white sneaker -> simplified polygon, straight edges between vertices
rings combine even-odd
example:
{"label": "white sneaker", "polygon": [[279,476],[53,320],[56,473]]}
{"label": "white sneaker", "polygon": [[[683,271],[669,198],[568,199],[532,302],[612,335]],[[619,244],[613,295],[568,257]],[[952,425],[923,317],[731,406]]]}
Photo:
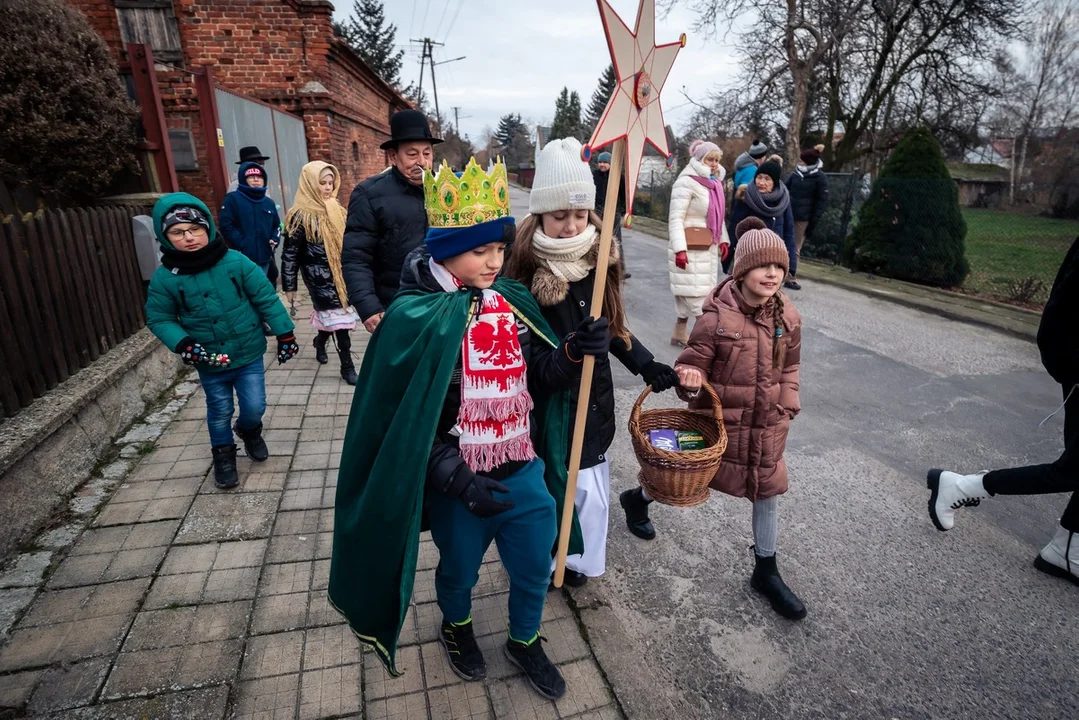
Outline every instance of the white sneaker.
{"label": "white sneaker", "polygon": [[937,469],[929,470],[927,478],[927,487],[932,491],[928,504],[930,518],[939,531],[948,531],[954,526],[954,511],[962,507],[973,507],[980,504],[980,500],[990,497],[983,484],[984,475],[965,475]]}
{"label": "white sneaker", "polygon": [[1073,533],[1060,526],[1051,542],[1041,550],[1034,562],[1036,568],[1048,574],[1069,580],[1073,583],[1079,584],[1079,533]]}

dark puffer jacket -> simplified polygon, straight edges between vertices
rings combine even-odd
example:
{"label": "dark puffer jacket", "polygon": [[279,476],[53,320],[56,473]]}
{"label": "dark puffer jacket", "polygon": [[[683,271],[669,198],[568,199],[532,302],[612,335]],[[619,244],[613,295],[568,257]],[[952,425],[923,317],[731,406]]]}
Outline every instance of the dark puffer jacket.
{"label": "dark puffer jacket", "polygon": [[[609,356],[613,354],[632,374],[639,375],[644,367],[655,358],[653,354],[631,335],[631,346],[613,336],[610,347],[610,355],[596,358],[582,454],[581,468],[591,468],[607,460],[607,452],[614,438],[616,430],[614,384]],[[589,314],[595,279],[594,268],[584,279],[569,284],[568,295],[559,302],[554,299],[537,296],[541,311],[555,333],[562,337],[574,331]],[[572,387],[571,408],[576,408],[579,384]],[[575,418],[571,417],[570,437]]]}
{"label": "dark puffer jacket", "polygon": [[1043,364],[1050,375],[1058,382],[1070,389],[1074,384],[1079,383],[1079,336],[1074,329],[1075,320],[1079,315],[1079,238],[1076,238],[1059,270],[1043,312],[1037,335],[1037,341]]}
{"label": "dark puffer jacket", "polygon": [[828,193],[828,179],[818,163],[812,168],[803,171],[801,166],[787,178],[786,183],[790,194],[793,219],[797,222],[809,221],[811,227],[815,225],[827,207]]}
{"label": "dark puffer jacket", "polygon": [[[570,362],[563,346],[554,349],[544,340],[535,336],[526,324],[517,318],[517,330],[523,358],[527,368],[529,390],[535,398],[579,384],[580,364]],[[459,358],[442,408],[430,457],[427,480],[434,488],[442,489],[453,483],[453,474],[459,469],[458,438],[450,434],[458,419],[461,397],[461,366]],[[429,263],[430,255],[424,245],[409,254],[402,269],[400,291],[418,291],[426,293],[444,292],[431,271]],[[482,474],[500,480],[517,472],[526,465],[522,462],[511,462]],[[538,428],[532,423],[533,440],[536,436]]]}
{"label": "dark puffer jacket", "polygon": [[282,286],[284,291],[293,292],[297,290],[297,275],[302,274],[304,282],[309,292],[314,308],[320,311],[342,308],[334,283],[326,253],[325,245],[321,243],[308,243],[303,226],[298,224],[293,230],[286,233],[282,258]]}
{"label": "dark puffer jacket", "polygon": [[342,257],[342,266],[350,302],[363,320],[385,311],[398,289],[403,263],[410,252],[423,243],[428,226],[422,187],[410,183],[394,168],[359,183],[350,196]]}

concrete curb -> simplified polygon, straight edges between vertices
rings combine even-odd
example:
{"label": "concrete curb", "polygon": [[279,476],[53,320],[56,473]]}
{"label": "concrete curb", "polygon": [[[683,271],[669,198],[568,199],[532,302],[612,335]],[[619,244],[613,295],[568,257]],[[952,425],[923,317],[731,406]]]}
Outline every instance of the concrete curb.
{"label": "concrete curb", "polygon": [[47,393],[18,414],[0,424],[0,476],[52,433],[77,414],[80,409],[96,398],[108,387],[160,345],[156,337],[147,329],[143,328]]}
{"label": "concrete curb", "polygon": [[[990,328],[1024,340],[1035,341],[1041,313],[1015,306],[941,289],[851,271],[847,268],[810,260],[802,260],[799,265],[799,277],[843,288],[871,297],[891,302],[958,321]],[[668,237],[665,223],[648,217],[634,217],[631,229],[666,242]]]}

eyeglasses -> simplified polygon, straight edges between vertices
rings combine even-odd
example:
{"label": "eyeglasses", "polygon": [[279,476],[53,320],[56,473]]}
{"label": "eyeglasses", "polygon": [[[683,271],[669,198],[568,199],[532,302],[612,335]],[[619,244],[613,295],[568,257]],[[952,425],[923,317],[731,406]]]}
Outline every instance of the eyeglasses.
{"label": "eyeglasses", "polygon": [[207,233],[207,229],[201,226],[197,226],[192,228],[180,230],[169,230],[166,234],[170,239],[177,240],[183,239],[186,235],[190,235],[193,238],[199,238]]}

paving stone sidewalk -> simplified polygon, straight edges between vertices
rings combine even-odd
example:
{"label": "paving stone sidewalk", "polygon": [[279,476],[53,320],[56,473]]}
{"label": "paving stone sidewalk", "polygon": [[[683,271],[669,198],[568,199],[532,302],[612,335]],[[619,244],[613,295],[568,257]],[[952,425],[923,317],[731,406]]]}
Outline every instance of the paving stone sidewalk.
{"label": "paving stone sidewalk", "polygon": [[[194,383],[185,383],[156,417],[132,430],[118,457],[72,501],[72,520],[46,534],[0,573],[0,717],[103,718],[353,718],[413,720],[431,718],[618,718],[622,716],[561,592],[549,593],[543,628],[549,654],[561,667],[570,690],[558,703],[542,700],[503,656],[508,580],[492,547],[475,593],[474,618],[490,671],[487,681],[466,684],[453,674],[437,641],[439,619],[433,580],[439,554],[426,533],[422,541],[413,603],[402,635],[399,662],[405,676],[392,680],[372,654],[364,653],[343,620],[326,600],[337,471],[353,391],[339,377],[336,356],[325,367],[315,363],[307,305],[298,305],[301,354],[283,367],[267,354],[268,411],[264,421],[271,458],[260,465],[240,458],[241,486],[227,493],[214,488],[205,418],[205,398]],[[358,364],[368,338],[360,329],[352,342]]]}

